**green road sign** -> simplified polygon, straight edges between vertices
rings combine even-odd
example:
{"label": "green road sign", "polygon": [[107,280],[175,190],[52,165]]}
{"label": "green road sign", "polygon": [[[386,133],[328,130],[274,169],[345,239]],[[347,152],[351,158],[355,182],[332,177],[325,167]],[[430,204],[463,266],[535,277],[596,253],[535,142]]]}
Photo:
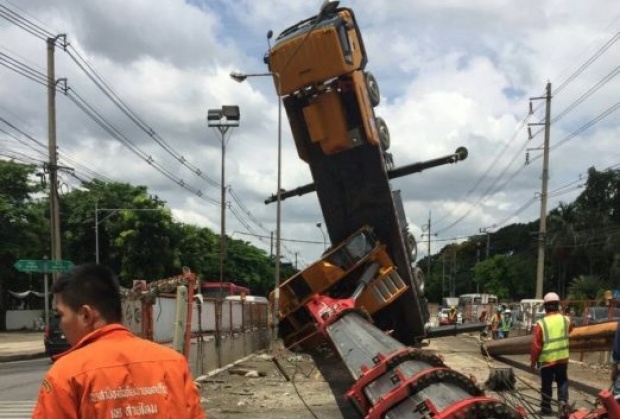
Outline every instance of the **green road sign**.
{"label": "green road sign", "polygon": [[64,260],[52,261],[54,260],[19,260],[13,265],[19,272],[35,272],[39,273],[60,272],[66,272],[72,269],[74,265],[73,262]]}
{"label": "green road sign", "polygon": [[50,272],[67,272],[71,270],[74,266],[73,262],[65,260],[59,260],[57,261],[47,261],[47,270]]}

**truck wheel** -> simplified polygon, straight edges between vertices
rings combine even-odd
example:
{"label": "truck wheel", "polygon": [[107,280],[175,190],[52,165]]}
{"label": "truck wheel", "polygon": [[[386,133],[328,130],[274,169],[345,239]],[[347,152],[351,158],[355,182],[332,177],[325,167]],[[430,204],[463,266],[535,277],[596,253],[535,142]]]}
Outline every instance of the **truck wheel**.
{"label": "truck wheel", "polygon": [[424,273],[421,268],[417,267],[416,266],[413,270],[413,274],[419,294],[422,296],[424,295],[425,283],[425,277]]}
{"label": "truck wheel", "polygon": [[372,73],[368,72],[365,72],[365,79],[372,107],[375,107],[379,105],[380,101],[380,91],[376,80]]}
{"label": "truck wheel", "polygon": [[381,148],[385,151],[389,149],[390,145],[390,134],[387,125],[384,120],[384,119],[380,117],[376,117],[376,122]]}
{"label": "truck wheel", "polygon": [[409,232],[407,235],[407,240],[410,254],[411,262],[412,263],[416,261],[417,257],[417,244],[415,238],[413,234]]}

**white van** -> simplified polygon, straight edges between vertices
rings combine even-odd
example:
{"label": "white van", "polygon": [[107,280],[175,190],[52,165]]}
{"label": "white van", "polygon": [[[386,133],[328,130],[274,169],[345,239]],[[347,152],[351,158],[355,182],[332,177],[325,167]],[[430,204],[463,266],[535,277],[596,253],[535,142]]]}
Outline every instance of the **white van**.
{"label": "white van", "polygon": [[543,299],[521,299],[519,305],[520,305],[519,322],[519,327],[525,329],[530,330],[536,322],[545,316],[545,312],[544,308]]}

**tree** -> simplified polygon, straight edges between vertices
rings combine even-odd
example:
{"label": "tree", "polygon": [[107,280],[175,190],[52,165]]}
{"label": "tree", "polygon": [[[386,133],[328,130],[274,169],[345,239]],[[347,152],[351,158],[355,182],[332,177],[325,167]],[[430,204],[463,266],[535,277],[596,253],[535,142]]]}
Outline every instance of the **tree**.
{"label": "tree", "polygon": [[188,267],[193,271],[200,275],[201,278],[206,279],[215,278],[219,267],[217,251],[219,253],[219,241],[217,236],[209,229],[186,224],[176,224],[176,231],[177,241],[175,246],[175,259],[174,264],[175,268],[180,269],[184,266]]}
{"label": "tree", "polygon": [[31,194],[42,191],[44,187],[39,183],[34,181],[35,177],[36,167],[17,163],[10,161],[0,161],[0,236],[3,240],[0,240],[0,330],[4,330],[5,324],[6,303],[4,290],[10,289],[19,290],[27,289],[29,285],[27,276],[16,272],[12,265],[19,259],[39,259],[46,254],[49,247],[49,228],[44,219],[44,213],[42,208],[33,204]]}
{"label": "tree", "polygon": [[534,293],[535,285],[535,266],[531,259],[514,254],[509,255],[496,255],[491,258],[477,264],[473,269],[474,280],[479,283],[481,292],[496,294],[500,298],[509,298],[515,300],[531,297]]}
{"label": "tree", "polygon": [[568,289],[568,298],[573,300],[592,299],[599,298],[605,285],[598,276],[580,276],[572,279]]}

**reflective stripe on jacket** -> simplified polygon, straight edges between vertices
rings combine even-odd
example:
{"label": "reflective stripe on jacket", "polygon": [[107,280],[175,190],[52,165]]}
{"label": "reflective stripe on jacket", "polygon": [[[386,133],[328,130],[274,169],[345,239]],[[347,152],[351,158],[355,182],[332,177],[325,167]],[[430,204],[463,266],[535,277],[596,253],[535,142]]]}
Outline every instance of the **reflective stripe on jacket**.
{"label": "reflective stripe on jacket", "polygon": [[565,359],[569,357],[569,341],[570,321],[564,316],[558,314],[553,316],[547,316],[537,322],[542,331],[543,343],[542,350],[539,357],[539,362],[546,363]]}
{"label": "reflective stripe on jacket", "polygon": [[205,415],[200,405],[200,397],[184,357],[170,348],[137,337],[120,324],[110,324],[90,333],[57,360],[46,375],[38,395],[38,399],[32,419],[58,419],[173,418],[194,419],[204,419]]}

